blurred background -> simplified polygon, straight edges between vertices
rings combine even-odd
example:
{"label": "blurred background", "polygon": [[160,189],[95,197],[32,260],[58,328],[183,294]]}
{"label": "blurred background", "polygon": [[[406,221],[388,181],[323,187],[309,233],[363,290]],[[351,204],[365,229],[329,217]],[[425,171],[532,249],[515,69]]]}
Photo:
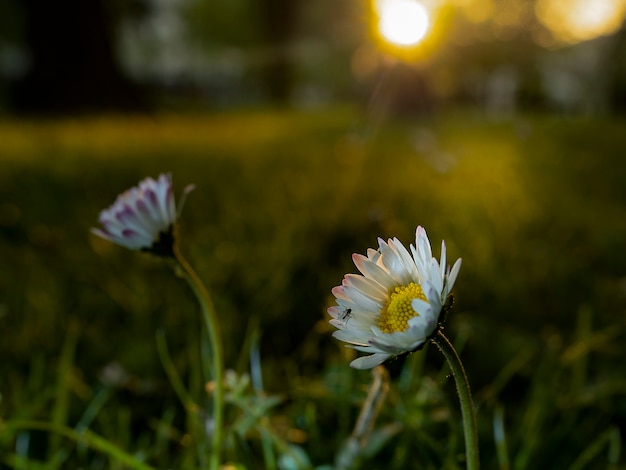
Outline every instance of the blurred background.
{"label": "blurred background", "polygon": [[[79,430],[88,428],[155,466],[178,468],[197,467],[198,443],[190,444],[183,409],[165,373],[162,343],[166,340],[172,363],[199,404],[208,402],[200,368],[200,316],[193,296],[161,260],[124,250],[89,234],[100,211],[144,177],[172,172],[177,196],[187,184],[195,183],[181,220],[181,247],[211,289],[223,323],[228,368],[255,376],[254,394],[280,396],[261,428],[241,428],[236,405],[229,412],[228,459],[247,468],[270,468],[257,440],[268,422],[278,437],[306,454],[313,465],[330,464],[350,433],[371,376],[347,367],[354,354],[332,339],[325,309],[332,304],[331,288],[354,269],[350,255],[377,246],[377,236],[413,243],[417,224],[427,228],[436,256],[445,238],[449,259],[464,258],[446,331],[463,358],[477,401],[484,468],[626,468],[623,444],[626,431],[625,302],[626,296],[626,163],[623,157],[626,103],[626,0],[316,0],[66,0],[59,2],[4,0],[0,3],[0,468],[124,468],[112,458],[46,432],[3,428],[3,421],[38,420]],[[464,468],[455,389],[438,351],[428,349],[392,364],[391,393],[379,419],[382,431],[369,450],[362,468]]]}
{"label": "blurred background", "polygon": [[[403,11],[403,2],[318,1],[254,0],[212,1],[189,0],[65,1],[52,6],[29,0],[5,0],[0,8],[0,104],[5,113],[61,113],[116,111],[196,110],[203,111],[258,105],[322,106],[340,102],[369,101],[378,85],[396,107],[412,112],[463,105],[476,107],[500,115],[529,109],[592,114],[622,112],[624,108],[623,86],[625,78],[622,23],[626,7],[621,0],[505,0],[429,0],[420,4],[424,12]],[[419,26],[412,24],[414,13]]]}

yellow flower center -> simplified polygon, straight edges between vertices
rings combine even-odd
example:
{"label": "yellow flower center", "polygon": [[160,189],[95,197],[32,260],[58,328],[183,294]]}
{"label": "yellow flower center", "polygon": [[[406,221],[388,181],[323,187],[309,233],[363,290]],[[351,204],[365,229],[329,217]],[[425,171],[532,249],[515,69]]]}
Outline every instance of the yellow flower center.
{"label": "yellow flower center", "polygon": [[427,300],[421,288],[418,284],[412,282],[406,286],[400,286],[393,289],[386,303],[380,311],[380,317],[378,321],[378,327],[385,333],[404,332],[408,327],[408,320],[418,315],[412,307],[412,300],[416,298],[426,301]]}

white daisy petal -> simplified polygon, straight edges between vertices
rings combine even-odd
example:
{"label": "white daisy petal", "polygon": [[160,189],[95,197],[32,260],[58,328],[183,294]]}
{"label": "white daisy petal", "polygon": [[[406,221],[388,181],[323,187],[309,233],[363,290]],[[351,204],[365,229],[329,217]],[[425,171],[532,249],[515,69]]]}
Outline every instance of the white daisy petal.
{"label": "white daisy petal", "polygon": [[376,353],[371,355],[367,356],[360,357],[354,360],[350,364],[350,366],[356,369],[371,369],[381,364],[390,358],[391,356],[390,354],[380,353]]}
{"label": "white daisy petal", "polygon": [[440,274],[439,264],[435,258],[431,258],[430,262],[428,265],[428,269],[429,271],[426,279],[436,288],[439,293],[443,291],[445,277]]}
{"label": "white daisy petal", "polygon": [[371,354],[383,352],[388,352],[382,350],[378,346],[374,345],[348,345],[346,346],[350,348],[358,351],[367,353]]}
{"label": "white daisy petal", "polygon": [[410,274],[404,265],[401,258],[394,249],[393,244],[388,244],[384,242],[380,242],[381,260],[384,266],[393,280],[398,284],[403,285],[410,279]]}
{"label": "white daisy petal", "polygon": [[449,275],[447,276],[446,289],[446,298],[448,294],[449,294],[453,287],[459,272],[462,263],[462,259],[460,257],[455,263],[452,268]]}
{"label": "white daisy petal", "polygon": [[419,338],[423,338],[424,340],[431,335],[437,326],[437,318],[435,318],[431,315],[419,315],[412,318],[409,322],[409,330],[413,336],[414,335]]}
{"label": "white daisy petal", "polygon": [[426,260],[432,258],[432,254],[430,242],[428,238],[427,234],[424,228],[418,225],[416,232],[416,245],[420,254],[421,259]]}
{"label": "white daisy petal", "polygon": [[[436,330],[442,308],[457,278],[462,260],[457,260],[451,270],[447,266],[446,244],[442,242],[440,261],[433,257],[430,242],[424,228],[419,225],[416,230],[416,242],[407,249],[397,238],[386,240],[378,238],[378,250],[368,248],[366,255],[354,254],[353,261],[361,274],[349,274],[344,277],[341,285],[331,289],[338,305],[329,308],[330,323],[338,329],[332,335],[337,339],[346,343],[350,347],[366,354],[350,363],[353,368],[365,369],[374,367],[393,357],[417,350]],[[407,308],[413,310],[414,315],[407,314]]]}
{"label": "white daisy petal", "polygon": [[[367,252],[367,258],[371,261],[375,263],[377,263],[379,256],[380,258],[380,253],[379,251],[372,248],[368,248],[366,254]],[[381,240],[380,238],[379,241]]]}
{"label": "white daisy petal", "polygon": [[396,335],[396,338],[376,338],[382,340],[380,341],[372,340],[372,346],[377,350],[389,354],[396,356],[400,354],[409,350],[409,345],[415,341],[407,341],[407,337],[403,335]]}
{"label": "white daisy petal", "polygon": [[441,251],[441,257],[439,265],[440,269],[440,275],[442,279],[445,275],[447,267],[446,262],[446,248],[445,241],[442,240]]}
{"label": "white daisy petal", "polygon": [[328,307],[327,311],[333,318],[337,318],[343,313],[344,309],[340,307],[336,306],[334,306],[329,308]]}
{"label": "white daisy petal", "polygon": [[379,300],[384,302],[386,299],[387,290],[385,289],[376,282],[365,277],[353,274],[347,274],[344,279],[346,285],[354,288],[378,301]]}
{"label": "white daisy petal", "polygon": [[382,302],[377,300],[370,297],[366,294],[361,292],[357,289],[353,287],[347,286],[342,286],[343,291],[342,296],[347,300],[348,300],[356,306],[360,307],[363,310],[370,311],[374,312],[379,310],[382,306]]}
{"label": "white daisy petal", "polygon": [[409,252],[396,237],[392,240],[390,240],[389,245],[396,253],[403,265],[406,270],[412,274],[414,273],[415,269],[415,265]]}
{"label": "white daisy petal", "polygon": [[365,277],[376,282],[384,288],[389,290],[394,284],[393,279],[389,276],[387,271],[379,266],[368,258],[360,254],[355,253],[352,258],[357,268],[363,275]]}
{"label": "white daisy petal", "polygon": [[346,327],[345,323],[341,320],[337,319],[332,318],[334,319],[330,319],[329,322],[330,324],[338,329],[342,329]]}
{"label": "white daisy petal", "polygon": [[333,332],[333,337],[341,341],[349,343],[353,345],[362,346],[368,346],[368,343],[360,341],[360,336],[356,335],[352,330],[344,329]]}
{"label": "white daisy petal", "polygon": [[431,311],[431,307],[430,303],[427,302],[420,299],[413,299],[411,305],[414,311],[417,312],[419,317],[425,317]]}

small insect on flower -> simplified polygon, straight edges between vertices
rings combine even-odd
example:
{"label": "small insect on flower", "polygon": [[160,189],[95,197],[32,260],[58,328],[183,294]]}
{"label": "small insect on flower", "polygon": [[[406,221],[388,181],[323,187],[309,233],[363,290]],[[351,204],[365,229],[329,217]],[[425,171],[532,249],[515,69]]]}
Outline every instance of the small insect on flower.
{"label": "small insect on flower", "polygon": [[410,253],[398,239],[378,240],[379,250],[368,249],[367,255],[353,254],[353,261],[361,274],[345,274],[342,284],[331,291],[336,298],[337,305],[329,308],[330,323],[338,329],[333,336],[359,351],[370,354],[353,360],[350,366],[361,369],[372,368],[394,357],[420,349],[426,341],[436,333],[440,322],[451,305],[450,295],[461,265],[461,259],[457,260],[451,268],[446,265],[446,246],[442,241],[440,261],[433,257],[430,242],[424,229],[418,225],[416,232],[416,244],[410,246]]}
{"label": "small insect on flower", "polygon": [[[161,174],[157,180],[149,177],[141,181],[138,186],[132,188],[120,194],[111,206],[100,213],[99,218],[102,228],[92,228],[92,233],[128,249],[146,251],[161,256],[173,256],[174,242],[174,226],[181,211],[176,209],[172,187],[171,174]],[[194,188],[190,185],[184,191],[181,200],[181,208],[187,194]]]}
{"label": "small insect on flower", "polygon": [[342,313],[340,318],[345,321],[349,319],[351,317],[352,313],[352,309],[350,308],[346,308]]}

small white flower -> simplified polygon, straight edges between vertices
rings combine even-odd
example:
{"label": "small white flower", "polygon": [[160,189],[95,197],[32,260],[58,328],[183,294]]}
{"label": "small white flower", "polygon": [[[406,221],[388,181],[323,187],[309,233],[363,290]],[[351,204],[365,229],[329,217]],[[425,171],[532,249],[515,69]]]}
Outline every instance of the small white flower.
{"label": "small white flower", "polygon": [[379,250],[368,249],[367,256],[354,253],[353,260],[361,274],[346,274],[340,286],[336,286],[332,291],[338,305],[329,308],[328,312],[332,318],[329,322],[339,330],[332,335],[355,349],[370,354],[353,360],[350,365],[358,369],[372,368],[395,356],[414,351],[422,346],[436,331],[441,313],[456,280],[461,264],[461,259],[457,260],[451,269],[446,264],[446,242],[442,242],[440,261],[433,257],[430,243],[424,228],[418,226],[416,232],[416,246],[410,245],[410,253],[397,238],[386,241],[379,238]]}
{"label": "small white flower", "polygon": [[[161,174],[157,181],[149,177],[140,182],[138,186],[132,188],[119,195],[114,204],[100,213],[99,220],[103,229],[93,228],[92,233],[129,249],[147,251],[164,256],[171,256],[174,242],[173,228],[178,216],[173,194],[171,174]],[[183,197],[194,187],[189,186],[185,190]]]}

